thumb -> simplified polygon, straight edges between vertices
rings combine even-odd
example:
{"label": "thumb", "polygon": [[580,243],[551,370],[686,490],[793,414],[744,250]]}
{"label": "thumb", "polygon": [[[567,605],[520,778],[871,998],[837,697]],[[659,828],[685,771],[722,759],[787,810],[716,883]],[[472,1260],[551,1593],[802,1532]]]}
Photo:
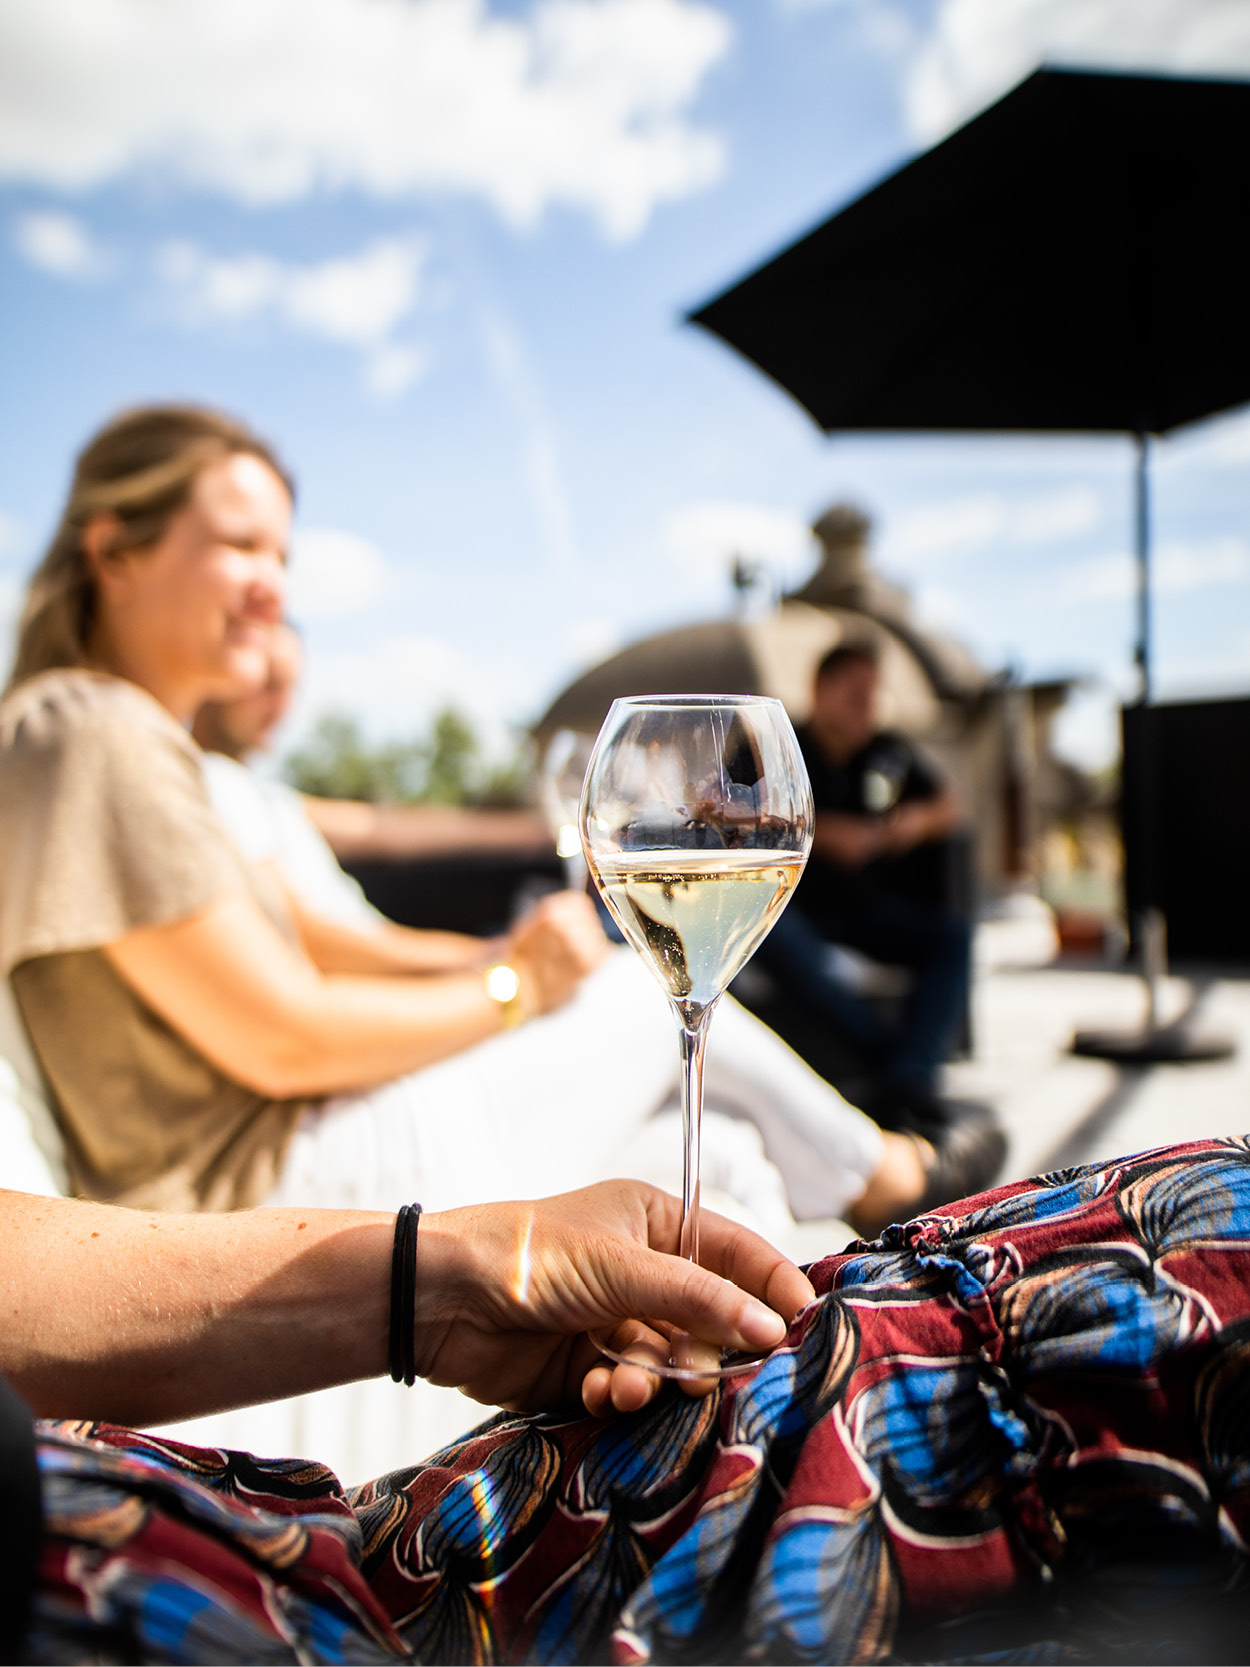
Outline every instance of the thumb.
{"label": "thumb", "polygon": [[776,1347],[786,1336],[787,1324],[777,1312],[722,1277],[676,1256],[640,1247],[618,1270],[613,1293],[622,1315],[667,1321],[695,1336],[728,1348],[758,1350]]}

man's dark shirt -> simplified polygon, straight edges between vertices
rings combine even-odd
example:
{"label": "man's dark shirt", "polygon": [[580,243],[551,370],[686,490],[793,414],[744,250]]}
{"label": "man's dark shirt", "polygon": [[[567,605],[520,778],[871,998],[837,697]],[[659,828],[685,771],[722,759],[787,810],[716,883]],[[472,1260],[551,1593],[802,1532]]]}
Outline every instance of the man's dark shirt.
{"label": "man's dark shirt", "polygon": [[[795,733],[810,776],[817,816],[823,811],[855,815],[882,815],[902,803],[931,800],[944,789],[944,780],[907,737],[896,731],[882,730],[842,765],[829,760],[808,726],[800,726]],[[799,908],[817,915],[843,907],[869,889],[890,889],[890,872],[898,859],[883,859],[858,869],[846,868],[814,853],[810,859],[794,899]]]}

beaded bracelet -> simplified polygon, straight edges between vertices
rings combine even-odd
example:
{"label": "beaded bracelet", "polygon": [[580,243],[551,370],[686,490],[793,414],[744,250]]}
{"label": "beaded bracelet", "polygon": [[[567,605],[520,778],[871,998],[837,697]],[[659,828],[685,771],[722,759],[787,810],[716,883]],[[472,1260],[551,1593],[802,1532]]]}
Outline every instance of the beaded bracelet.
{"label": "beaded bracelet", "polygon": [[392,1257],[389,1350],[390,1375],[393,1381],[412,1387],[416,1378],[415,1355],[415,1304],[417,1236],[422,1207],[419,1203],[402,1206],[397,1215]]}

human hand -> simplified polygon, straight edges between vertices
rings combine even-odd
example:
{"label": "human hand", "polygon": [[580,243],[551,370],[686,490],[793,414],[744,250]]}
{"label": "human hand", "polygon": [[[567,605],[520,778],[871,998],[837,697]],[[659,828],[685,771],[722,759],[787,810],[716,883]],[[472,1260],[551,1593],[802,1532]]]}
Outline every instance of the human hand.
{"label": "human hand", "polygon": [[815,853],[845,868],[854,869],[862,867],[880,855],[883,849],[883,821],[880,817],[836,812],[817,814],[813,847]]}
{"label": "human hand", "polygon": [[[417,1370],[435,1383],[455,1386],[476,1399],[526,1413],[581,1400],[596,1415],[635,1410],[650,1401],[661,1381],[641,1364],[611,1367],[585,1333],[591,1329],[611,1332],[614,1346],[653,1360],[662,1340],[646,1321],[668,1322],[718,1347],[766,1349],[779,1345],[794,1314],[813,1298],[812,1287],[800,1270],[756,1234],[707,1211],[700,1218],[701,1267],[679,1258],[680,1201],[639,1181],[613,1181],[537,1202],[482,1205],[422,1216],[418,1241]],[[711,1384],[702,1379],[686,1389],[703,1393]]]}
{"label": "human hand", "polygon": [[574,994],[581,981],[601,963],[610,946],[591,901],[584,895],[565,890],[542,899],[509,935],[505,957],[519,975],[522,1007],[528,1016],[558,1008]]}
{"label": "human hand", "polygon": [[901,854],[924,842],[930,833],[929,810],[924,803],[917,801],[898,805],[883,818],[881,831],[884,850],[892,854]]}

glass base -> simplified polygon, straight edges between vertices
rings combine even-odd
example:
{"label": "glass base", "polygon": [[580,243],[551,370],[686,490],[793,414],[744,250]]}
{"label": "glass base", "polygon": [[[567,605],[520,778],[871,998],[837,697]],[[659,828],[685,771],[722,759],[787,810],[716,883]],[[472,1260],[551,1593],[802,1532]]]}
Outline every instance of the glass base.
{"label": "glass base", "polygon": [[674,1330],[669,1339],[671,1352],[667,1364],[638,1359],[626,1352],[614,1349],[594,1330],[586,1334],[604,1356],[618,1364],[636,1366],[640,1369],[661,1377],[689,1382],[708,1382],[742,1374],[754,1370],[768,1358],[768,1354],[737,1351],[723,1351],[717,1362],[708,1365],[701,1356],[708,1346]]}

